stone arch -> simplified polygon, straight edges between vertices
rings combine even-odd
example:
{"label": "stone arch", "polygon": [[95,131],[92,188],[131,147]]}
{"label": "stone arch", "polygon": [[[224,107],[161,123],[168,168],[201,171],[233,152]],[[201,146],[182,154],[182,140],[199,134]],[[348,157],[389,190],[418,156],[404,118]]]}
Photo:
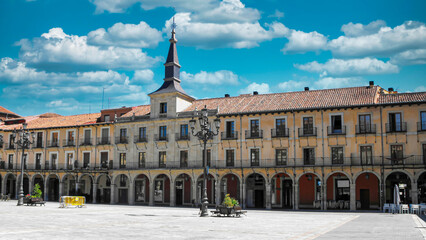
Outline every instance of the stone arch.
{"label": "stone arch", "polygon": [[108,205],[111,201],[111,182],[112,184],[111,176],[110,176],[107,174],[103,173],[103,174],[98,175],[95,179],[97,185],[96,202],[99,203],[108,203]]}
{"label": "stone arch", "polygon": [[150,184],[151,182],[148,175],[143,173],[141,173],[134,176],[133,180],[135,188],[134,200],[136,204],[147,204],[149,203],[150,193]]}
{"label": "stone arch", "polygon": [[331,172],[325,177],[325,181],[327,181],[329,177],[335,174],[342,174],[346,176],[349,180],[349,183],[352,184],[353,182],[352,177],[350,175],[343,171],[334,171],[332,172]]}
{"label": "stone arch", "polygon": [[[33,189],[36,184],[39,184],[40,188],[40,189],[42,192],[42,194],[44,194],[45,186],[45,178],[42,174],[38,173],[37,173],[32,176],[32,187]],[[43,198],[43,195],[42,196]]]}
{"label": "stone arch", "polygon": [[384,178],[386,182],[386,180],[390,175],[394,173],[399,172],[406,174],[409,178],[411,182],[413,181],[414,177],[415,176],[411,176],[413,175],[407,171],[403,169],[395,169],[391,171],[387,173],[386,172]]}
{"label": "stone arch", "polygon": [[255,172],[248,175],[247,176],[245,180],[246,182],[246,207],[265,208],[266,206],[267,199],[266,198],[266,185],[268,180],[266,176],[265,175],[260,173]]}
{"label": "stone arch", "polygon": [[[24,196],[30,193],[31,189],[31,179],[29,174],[25,172],[24,171],[23,180],[23,190]],[[21,179],[22,174],[19,174],[17,177],[16,186],[17,192],[19,195]]]}
{"label": "stone arch", "polygon": [[236,199],[240,202],[242,202],[241,186],[242,182],[240,177],[238,174],[231,172],[227,172],[220,177],[220,202],[222,202],[226,194],[227,194],[231,195],[229,196]]}
{"label": "stone arch", "polygon": [[64,196],[72,196],[77,195],[77,185],[76,187],[77,181],[77,176],[76,176],[73,174],[68,173],[63,175],[61,180],[60,184],[62,184],[62,191],[61,195]]}
{"label": "stone arch", "polygon": [[412,196],[411,188],[413,181],[413,176],[408,172],[402,169],[396,169],[386,174],[384,185],[385,185],[384,191],[385,193],[385,203],[393,203],[395,195],[395,185],[397,185],[399,189],[399,194],[401,203],[410,204],[412,200]]}
{"label": "stone arch", "polygon": [[154,204],[161,205],[169,204],[171,198],[170,193],[171,185],[171,179],[169,174],[163,173],[161,173],[154,176],[153,181],[153,192],[152,190],[150,191],[154,193],[153,197],[154,201]]}
{"label": "stone arch", "polygon": [[272,179],[276,176],[280,174],[284,174],[287,175],[288,178],[290,178],[290,180],[294,181],[294,177],[293,174],[287,173],[289,172],[281,171],[277,171],[279,172],[275,172],[272,176],[271,179]]}
{"label": "stone arch", "polygon": [[99,182],[100,178],[104,176],[112,182],[112,181],[111,177],[107,174],[103,173],[104,174],[101,174],[97,176],[94,177],[94,179],[97,185],[98,183],[99,185]]}
{"label": "stone arch", "polygon": [[187,173],[179,173],[175,178],[174,184],[175,190],[175,202],[177,206],[186,205],[190,205],[192,201],[192,192],[193,184],[192,177]]}
{"label": "stone arch", "polygon": [[380,175],[373,171],[365,170],[366,171],[361,171],[354,175],[355,191],[356,209],[380,209],[380,186],[381,182]]}
{"label": "stone arch", "polygon": [[85,173],[81,175],[78,177],[78,182],[80,182],[83,177],[88,176],[89,176],[92,182],[93,182],[95,178],[94,179],[94,175],[93,177],[92,175],[88,173]]}
{"label": "stone arch", "polygon": [[17,177],[15,174],[11,173],[7,173],[4,177],[3,182],[4,194],[9,195],[11,199],[15,199],[17,193],[16,188],[17,181]]}
{"label": "stone arch", "polygon": [[111,182],[116,186],[111,191],[115,191],[114,194],[115,199],[113,199],[114,203],[127,204],[129,204],[129,200],[130,200],[129,196],[130,190],[129,192],[131,179],[128,174],[122,173],[123,174],[118,174],[113,177],[113,181]]}
{"label": "stone arch", "polygon": [[414,178],[417,182],[418,181],[421,175],[425,173],[426,173],[426,169],[421,171],[420,171],[415,174]]}
{"label": "stone arch", "polygon": [[45,184],[47,187],[45,191],[45,196],[46,200],[51,201],[58,201],[60,196],[59,195],[59,189],[60,179],[61,179],[58,174],[54,173],[50,173],[46,178],[46,180]]}
{"label": "stone arch", "polygon": [[362,170],[364,171],[360,171],[356,173],[353,177],[353,179],[356,183],[357,178],[361,175],[365,173],[370,173],[374,174],[379,180],[381,184],[381,178],[379,174],[377,172],[369,170]]}
{"label": "stone arch", "polygon": [[298,177],[297,175],[295,180],[297,184],[298,182],[299,184],[300,179],[303,175],[310,174],[314,175],[319,179],[322,181],[323,180],[321,176],[317,173],[312,171],[305,171],[307,172],[303,172],[303,173],[298,175]]}
{"label": "stone arch", "polygon": [[76,176],[74,174],[68,173],[66,174],[64,174],[61,179],[61,182],[64,182],[65,179],[70,176],[74,179],[76,179]]}
{"label": "stone arch", "polygon": [[280,171],[273,174],[271,178],[271,208],[276,208],[293,209],[293,199],[294,195],[293,191],[294,191],[293,187],[294,181],[292,175],[284,171]]}
{"label": "stone arch", "polygon": [[[77,193],[79,196],[83,196],[86,198],[86,202],[89,202],[87,203],[93,202],[94,188],[93,190],[94,177],[90,174],[86,173],[81,175],[78,177],[78,186]],[[87,178],[87,182],[86,180]]]}
{"label": "stone arch", "polygon": [[416,181],[418,190],[417,203],[425,203],[426,201],[426,170],[419,172],[416,176]]}

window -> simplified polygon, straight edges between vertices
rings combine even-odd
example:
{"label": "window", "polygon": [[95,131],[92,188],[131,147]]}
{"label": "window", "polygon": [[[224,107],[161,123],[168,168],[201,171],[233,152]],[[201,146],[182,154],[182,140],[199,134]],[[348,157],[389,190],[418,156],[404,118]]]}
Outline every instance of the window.
{"label": "window", "polygon": [[250,137],[259,137],[259,120],[255,119],[257,120],[251,120],[250,123]]}
{"label": "window", "polygon": [[84,132],[84,136],[83,145],[91,145],[91,130],[89,129],[85,129]]}
{"label": "window", "polygon": [[72,170],[73,164],[73,153],[66,153],[66,168],[70,170],[71,168]]}
{"label": "window", "polygon": [[389,132],[397,132],[402,131],[402,120],[401,113],[390,113],[389,116]]}
{"label": "window", "polygon": [[420,129],[418,130],[422,131],[426,131],[426,111],[424,111],[420,113]]}
{"label": "window", "polygon": [[67,136],[67,146],[72,146],[74,145],[75,133],[74,131],[68,131]]}
{"label": "window", "polygon": [[180,125],[180,138],[183,139],[188,139],[188,125],[186,124],[182,124],[184,125]]}
{"label": "window", "polygon": [[234,156],[234,151],[233,149],[230,149],[226,150],[226,167],[233,167],[234,165],[234,160],[235,154]]}
{"label": "window", "polygon": [[159,140],[167,140],[167,126],[160,126],[159,129]]}
{"label": "window", "polygon": [[15,147],[14,143],[15,139],[11,133],[9,136],[9,149],[15,149]]}
{"label": "window", "polygon": [[126,168],[126,153],[120,153],[120,168]]}
{"label": "window", "polygon": [[161,151],[160,153],[159,151],[159,167],[161,168],[165,168],[166,166],[166,153],[165,151]]}
{"label": "window", "polygon": [[139,152],[138,167],[141,168],[145,168],[146,158],[146,153],[144,152]]}
{"label": "window", "polygon": [[403,158],[403,146],[401,145],[391,145],[391,157],[392,163],[397,164],[401,162],[402,162]]}
{"label": "window", "polygon": [[57,147],[58,145],[59,133],[57,132],[52,132],[51,137],[52,135],[51,140],[51,146],[53,147]]}
{"label": "window", "polygon": [[43,146],[43,132],[37,132],[36,147],[38,148],[42,148]]}
{"label": "window", "polygon": [[[210,167],[211,167],[211,150],[209,149],[207,149],[207,166]],[[203,152],[203,158],[202,156],[203,162],[203,167],[205,162],[204,159],[205,155],[204,154],[204,149]]]}
{"label": "window", "polygon": [[120,177],[120,187],[126,187],[127,183],[127,177],[123,174],[121,174]]}
{"label": "window", "polygon": [[334,115],[332,116],[331,117],[331,121],[332,133],[342,133],[343,131],[342,120],[342,116],[340,115]]}
{"label": "window", "polygon": [[331,150],[331,156],[332,164],[343,164],[343,147],[332,147]]}
{"label": "window", "polygon": [[180,151],[180,167],[188,167],[188,151],[184,150],[186,151]]}
{"label": "window", "polygon": [[51,168],[52,170],[56,170],[57,166],[57,155],[56,153],[52,153],[50,156]]}
{"label": "window", "polygon": [[303,117],[303,135],[312,135],[314,133],[313,124],[313,117]]}
{"label": "window", "polygon": [[109,144],[109,129],[107,128],[102,128],[101,133],[101,144]]}
{"label": "window", "polygon": [[104,122],[110,122],[110,115],[104,115]]}
{"label": "window", "polygon": [[360,149],[360,156],[361,164],[372,164],[372,146],[361,146]]}
{"label": "window", "polygon": [[359,115],[359,133],[370,133],[372,132],[371,125],[371,116],[370,114],[367,114],[363,115]]}
{"label": "window", "polygon": [[9,156],[8,154],[8,169],[13,169],[13,159],[14,155],[10,154]]}
{"label": "window", "polygon": [[260,160],[260,150],[257,148],[252,148],[254,149],[250,149],[250,158],[251,166],[259,166]]}
{"label": "window", "polygon": [[276,149],[276,155],[275,153],[276,159],[276,165],[279,166],[286,165],[287,163],[287,149]]}
{"label": "window", "polygon": [[164,114],[167,113],[167,103],[163,102],[164,103],[160,103],[160,114]]}
{"label": "window", "polygon": [[121,130],[120,128],[120,136],[119,143],[127,143],[127,130],[126,128],[122,128]]}
{"label": "window", "polygon": [[139,142],[143,142],[146,141],[146,127],[140,127],[139,130]]}
{"label": "window", "polygon": [[36,153],[35,158],[35,167],[37,170],[41,170],[41,158],[42,154],[40,153]]}
{"label": "window", "polygon": [[90,152],[84,152],[83,155],[83,168],[87,168],[90,167]]}
{"label": "window", "polygon": [[101,167],[103,168],[107,168],[108,166],[108,152],[102,152],[100,153],[101,163]]}
{"label": "window", "polygon": [[278,137],[282,137],[286,136],[286,123],[285,119],[276,119],[276,136]]}
{"label": "window", "polygon": [[314,165],[315,163],[315,149],[313,148],[307,148],[303,149],[303,155],[304,165]]}
{"label": "window", "polygon": [[235,122],[233,121],[227,121],[226,124],[226,138],[233,138],[237,137],[235,135]]}

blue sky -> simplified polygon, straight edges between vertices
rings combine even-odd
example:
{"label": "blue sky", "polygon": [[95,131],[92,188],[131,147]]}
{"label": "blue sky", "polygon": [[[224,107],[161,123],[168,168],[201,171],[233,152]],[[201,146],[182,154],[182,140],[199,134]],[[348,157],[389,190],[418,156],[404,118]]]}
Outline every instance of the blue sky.
{"label": "blue sky", "polygon": [[[150,104],[148,95],[162,84],[164,76],[164,63],[169,44],[171,19],[175,15],[182,85],[187,92],[196,98],[220,97],[227,93],[233,96],[254,91],[265,93],[300,91],[307,85],[312,89],[318,89],[366,85],[370,80],[385,88],[392,87],[401,92],[426,91],[426,13],[426,4],[424,0],[388,1],[337,1],[222,0],[16,0],[1,0],[0,5],[0,105],[23,116],[52,112],[68,115],[100,111],[103,103],[104,108]],[[102,104],[102,92],[105,96]]]}

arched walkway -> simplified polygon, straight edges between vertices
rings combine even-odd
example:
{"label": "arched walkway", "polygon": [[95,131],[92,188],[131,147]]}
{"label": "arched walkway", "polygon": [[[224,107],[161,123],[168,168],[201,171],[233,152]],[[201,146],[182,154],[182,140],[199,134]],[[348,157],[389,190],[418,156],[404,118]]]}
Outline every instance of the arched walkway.
{"label": "arched walkway", "polygon": [[337,172],[330,174],[326,181],[327,190],[326,194],[327,198],[327,209],[343,209],[348,210],[350,207],[350,187],[351,181],[346,174],[340,172]]}
{"label": "arched walkway", "polygon": [[64,176],[62,180],[62,189],[61,196],[73,196],[77,195],[76,188],[76,180],[75,176],[71,175],[72,174],[68,174]]}
{"label": "arched walkway", "polygon": [[[215,180],[213,176],[214,175],[209,174],[207,177],[207,194],[208,202],[210,205],[215,204]],[[203,191],[204,187],[203,174],[199,176],[199,177],[197,180],[197,202],[201,204],[202,202]]]}
{"label": "arched walkway", "polygon": [[9,174],[7,175],[6,175],[4,180],[5,188],[5,192],[3,192],[7,195],[11,195],[10,196],[11,199],[15,199],[17,194],[16,189],[16,176],[13,174]]}
{"label": "arched walkway", "polygon": [[374,173],[368,172],[364,172],[357,177],[355,181],[356,189],[356,209],[380,209],[380,191],[379,184],[380,182],[378,177]]}
{"label": "arched walkway", "polygon": [[148,177],[147,176],[143,174],[139,174],[135,179],[135,203],[140,204],[148,204],[149,202],[149,186],[150,182]]}
{"label": "arched walkway", "polygon": [[59,179],[57,175],[53,174],[52,174],[48,176],[47,181],[47,193],[44,195],[47,197],[45,197],[47,201],[58,201],[59,199]]}
{"label": "arched walkway", "polygon": [[284,173],[277,173],[272,177],[271,184],[271,203],[273,208],[278,208],[291,209],[293,206],[293,182],[289,175]]}
{"label": "arched walkway", "polygon": [[317,209],[321,208],[321,184],[322,184],[321,180],[319,176],[313,173],[305,173],[299,177],[298,182],[299,189],[298,190],[299,194],[298,195],[299,202],[298,200],[298,207],[303,209],[310,208],[317,208]]}
{"label": "arched walkway", "polygon": [[117,176],[116,175],[114,185],[115,183],[115,190],[114,197],[115,195],[114,203],[125,204],[129,204],[129,188],[130,184],[128,176],[124,174],[121,174]]}
{"label": "arched walkway", "polygon": [[222,203],[226,194],[227,194],[231,195],[229,196],[236,199],[241,203],[240,185],[240,181],[238,176],[232,173],[229,173],[222,177],[221,182],[220,188],[221,194],[220,193],[221,200],[220,198],[220,203]]}
{"label": "arched walkway", "polygon": [[[25,173],[24,172],[23,185],[23,190],[24,196],[25,196],[30,193],[30,183],[28,175]],[[20,187],[21,175],[19,175],[17,180],[16,191],[17,191],[16,194],[19,195]]]}
{"label": "arched walkway", "polygon": [[86,202],[88,203],[93,202],[93,181],[91,175],[86,174],[82,176],[81,176],[79,180],[79,184],[77,193],[79,196],[83,196],[86,198]]}
{"label": "arched walkway", "polygon": [[158,205],[162,205],[171,203],[170,202],[170,179],[167,175],[163,174],[160,174],[155,178],[154,183],[154,203]]}
{"label": "arched walkway", "polygon": [[105,174],[103,174],[99,176],[97,180],[97,187],[96,202],[99,203],[108,203],[108,205],[111,201],[111,180],[109,176]]}
{"label": "arched walkway", "polygon": [[191,185],[192,180],[190,176],[187,174],[182,174],[178,175],[175,180],[175,196],[176,206],[189,205],[191,204],[192,194],[191,195],[192,183]]}
{"label": "arched walkway", "polygon": [[45,192],[44,191],[44,183],[43,176],[39,174],[35,174],[33,177],[33,181],[32,182],[33,186],[32,189],[34,189],[34,187],[37,183],[39,185],[40,189],[42,192],[42,197],[43,197]]}
{"label": "arched walkway", "polygon": [[246,178],[246,207],[265,208],[266,198],[266,194],[265,179],[262,175],[257,173],[253,173]]}
{"label": "arched walkway", "polygon": [[418,193],[418,203],[426,203],[426,172],[423,172],[419,177],[417,181]]}
{"label": "arched walkway", "polygon": [[397,171],[392,173],[387,176],[385,184],[386,188],[385,202],[388,203],[394,203],[395,191],[395,190],[396,185],[399,189],[399,194],[401,203],[408,204],[412,203],[411,202],[411,180],[409,176],[405,173],[400,171]]}

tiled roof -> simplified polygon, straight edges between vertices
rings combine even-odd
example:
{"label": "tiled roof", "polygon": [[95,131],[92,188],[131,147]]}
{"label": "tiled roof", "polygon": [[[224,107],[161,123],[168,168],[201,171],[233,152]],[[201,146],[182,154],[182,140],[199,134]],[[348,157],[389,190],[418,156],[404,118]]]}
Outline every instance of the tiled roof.
{"label": "tiled roof", "polygon": [[247,113],[254,112],[280,111],[325,108],[370,105],[375,104],[377,94],[379,87],[374,86],[372,87],[359,87],[305,91],[255,95],[246,94],[235,97],[231,97],[207,99],[194,101],[194,103],[183,111],[193,111],[196,106],[199,111],[205,106],[209,109],[214,109],[219,108],[219,114]]}
{"label": "tiled roof", "polygon": [[13,112],[12,112],[9,110],[1,106],[0,107],[0,113],[9,114],[10,114],[14,115],[19,116],[19,115]]}
{"label": "tiled roof", "polygon": [[[27,127],[29,129],[36,129],[56,127],[80,126],[85,125],[92,124],[96,123],[96,120],[100,117],[101,113],[94,113],[92,114],[84,114],[68,116],[61,116],[46,118],[41,118],[40,116],[26,117]],[[16,124],[12,125],[0,125],[0,129],[6,130],[10,130],[16,128],[20,128],[21,124]]]}
{"label": "tiled roof", "polygon": [[426,92],[416,92],[414,93],[408,93],[388,94],[380,94],[378,101],[379,104],[384,104],[401,103],[420,102],[426,102]]}
{"label": "tiled roof", "polygon": [[141,116],[146,115],[150,113],[150,105],[139,105],[141,106],[133,107],[133,109],[131,111],[123,115],[122,117],[132,117],[134,113],[135,116]]}

